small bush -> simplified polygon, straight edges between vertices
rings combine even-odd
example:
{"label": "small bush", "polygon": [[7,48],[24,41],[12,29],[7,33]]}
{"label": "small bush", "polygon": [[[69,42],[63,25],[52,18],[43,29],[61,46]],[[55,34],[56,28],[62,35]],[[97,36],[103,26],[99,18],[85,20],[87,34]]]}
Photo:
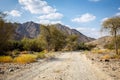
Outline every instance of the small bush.
{"label": "small bush", "polygon": [[112,59],[120,59],[120,55],[114,55],[113,54]]}
{"label": "small bush", "polygon": [[13,60],[11,56],[0,56],[0,62],[7,63],[14,61]]}
{"label": "small bush", "polygon": [[35,62],[37,58],[37,56],[33,54],[21,54],[21,55],[15,58],[14,61],[16,63],[22,63],[23,64],[28,63]]}
{"label": "small bush", "polygon": [[36,57],[41,59],[46,58],[45,52],[43,51],[35,54],[38,56]]}
{"label": "small bush", "polygon": [[47,57],[55,57],[55,53],[53,52],[49,52],[47,55]]}
{"label": "small bush", "polygon": [[94,45],[88,44],[90,45],[83,43],[79,43],[81,44],[78,44],[77,50],[90,50],[96,46]]}

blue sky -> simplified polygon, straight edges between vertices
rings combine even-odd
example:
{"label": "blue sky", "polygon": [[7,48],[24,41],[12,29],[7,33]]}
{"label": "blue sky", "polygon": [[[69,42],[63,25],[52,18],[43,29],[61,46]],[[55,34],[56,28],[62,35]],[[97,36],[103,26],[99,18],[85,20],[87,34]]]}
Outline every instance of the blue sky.
{"label": "blue sky", "polygon": [[100,33],[101,24],[104,20],[117,15],[118,16],[120,16],[120,0],[0,0],[0,11],[4,12],[8,14],[8,20],[14,22],[19,22],[21,23],[29,21],[33,21],[38,23],[47,24],[51,24],[60,23],[68,26],[71,28],[77,29],[78,30],[84,34],[90,37],[98,38],[104,35]]}

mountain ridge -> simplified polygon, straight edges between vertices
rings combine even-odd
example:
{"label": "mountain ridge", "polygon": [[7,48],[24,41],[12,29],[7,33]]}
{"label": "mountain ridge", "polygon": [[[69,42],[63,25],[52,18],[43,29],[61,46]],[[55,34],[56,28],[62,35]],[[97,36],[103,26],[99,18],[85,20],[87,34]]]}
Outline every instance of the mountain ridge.
{"label": "mountain ridge", "polygon": [[[19,23],[18,24],[18,28],[17,26],[15,38],[18,40],[22,39],[23,37],[32,38],[36,38],[40,33],[40,28],[41,24],[33,22],[34,21],[28,21],[30,22],[21,23],[23,24]],[[53,25],[59,30],[64,32],[69,35],[73,35],[74,34],[78,36],[79,43],[80,42],[89,42],[94,40],[96,39],[92,38],[86,36],[80,32],[75,29],[71,29],[68,27],[64,25],[58,23]]]}

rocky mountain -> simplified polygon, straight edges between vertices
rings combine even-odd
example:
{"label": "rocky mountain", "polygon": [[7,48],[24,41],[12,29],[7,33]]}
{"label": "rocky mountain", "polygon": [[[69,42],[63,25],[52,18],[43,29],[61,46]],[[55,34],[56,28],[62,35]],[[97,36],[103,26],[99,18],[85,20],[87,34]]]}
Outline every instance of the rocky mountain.
{"label": "rocky mountain", "polygon": [[89,42],[94,40],[96,39],[92,38],[86,36],[75,29],[70,29],[69,27],[59,24],[55,24],[55,25],[57,28],[58,29],[61,31],[62,31],[67,34],[69,35],[73,35],[74,34],[78,36],[78,40],[81,42]]}
{"label": "rocky mountain", "polygon": [[[18,40],[23,38],[24,37],[30,38],[34,38],[38,36],[40,33],[40,24],[32,22],[32,21],[28,22],[22,24],[18,24],[18,28],[16,30],[16,34],[15,38]],[[78,31],[74,29],[70,29],[69,27],[59,24],[55,24],[53,25],[57,27],[56,28],[60,30],[61,31],[62,31],[67,34],[70,35],[74,34],[77,35],[78,35],[80,43],[81,42],[88,42],[96,39],[92,38],[91,38],[84,35]]]}
{"label": "rocky mountain", "polygon": [[34,38],[38,36],[40,32],[40,24],[35,23],[31,21],[29,22],[27,22],[22,24],[18,24],[18,26],[16,30],[16,36],[15,36],[17,40],[22,39],[24,37],[30,38]]}

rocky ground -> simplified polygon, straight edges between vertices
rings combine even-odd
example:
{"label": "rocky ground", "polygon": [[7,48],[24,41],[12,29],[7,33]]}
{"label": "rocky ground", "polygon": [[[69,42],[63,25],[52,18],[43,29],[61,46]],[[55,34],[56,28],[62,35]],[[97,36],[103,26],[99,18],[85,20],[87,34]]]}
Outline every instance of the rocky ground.
{"label": "rocky ground", "polygon": [[115,80],[120,80],[120,59],[108,59],[104,60],[100,58],[104,55],[106,54],[94,54],[90,52],[89,52],[86,54],[88,58],[92,61],[92,64],[96,65],[103,71],[110,76]]}
{"label": "rocky ground", "polygon": [[[37,62],[26,64],[22,64],[8,63],[0,63],[0,80],[5,80],[7,79],[3,79],[8,75],[11,75],[16,73],[20,71],[25,71],[23,70],[28,69],[35,65],[37,65],[45,61],[45,58],[44,60],[40,60]],[[39,62],[39,63],[38,64],[38,62]]]}
{"label": "rocky ground", "polygon": [[48,60],[39,60],[39,61],[34,63],[21,65],[15,64],[0,64],[0,80],[114,80],[113,78],[107,75],[100,69],[99,69],[97,65],[94,65],[92,61],[87,58],[86,57],[85,55],[80,52],[65,52],[67,53],[63,53],[60,55],[55,57]]}

